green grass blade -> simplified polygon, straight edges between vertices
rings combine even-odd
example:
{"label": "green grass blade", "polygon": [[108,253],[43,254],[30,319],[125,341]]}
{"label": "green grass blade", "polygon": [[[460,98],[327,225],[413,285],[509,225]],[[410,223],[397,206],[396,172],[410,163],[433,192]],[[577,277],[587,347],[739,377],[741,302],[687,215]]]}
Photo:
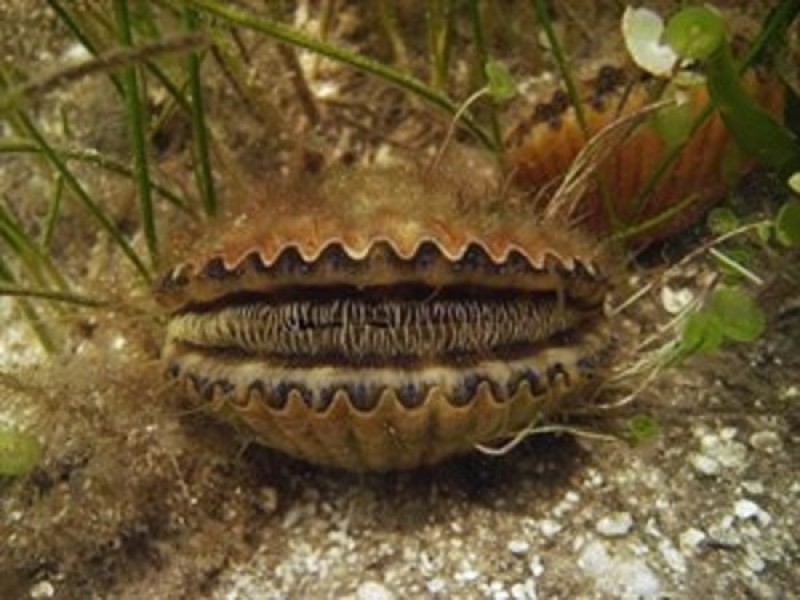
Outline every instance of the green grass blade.
{"label": "green grass blade", "polygon": [[[205,213],[210,216],[216,215],[217,209],[217,200],[211,164],[208,136],[201,83],[200,64],[200,58],[196,52],[190,52],[187,59],[187,66],[189,78],[189,87],[191,98],[191,118],[197,179]],[[187,7],[184,12],[184,24],[190,32],[197,30],[199,23],[197,11]]]}
{"label": "green grass blade", "polygon": [[446,88],[448,77],[454,12],[451,0],[426,0],[426,18],[428,49],[431,67],[431,83],[434,89],[441,90]]}
{"label": "green grass blade", "polygon": [[[87,50],[94,57],[102,60],[101,50],[96,43],[92,41],[76,18],[57,0],[47,0],[48,4],[58,16],[71,33]],[[188,103],[181,93],[179,89],[159,66],[151,61],[146,61],[146,68],[159,82],[167,91],[172,98],[188,113],[189,109]],[[108,70],[106,73],[121,97],[125,97],[124,85],[119,76],[114,71]],[[152,28],[148,28],[149,33],[153,34]],[[108,25],[105,21],[101,25]]]}
{"label": "green grass blade", "polygon": [[544,0],[531,0],[537,19],[547,38],[549,47],[567,91],[571,104],[575,111],[576,119],[584,137],[588,139],[588,131],[581,101],[579,94],[559,41],[552,24],[548,10],[548,3]]}
{"label": "green grass blade", "polygon": [[[485,69],[489,61],[489,55],[486,44],[481,8],[479,0],[469,0],[469,8],[473,31],[476,57],[477,57],[477,71],[481,86],[486,85],[488,81]],[[490,125],[495,148],[502,154],[503,146],[502,134],[497,113],[496,106],[494,101],[490,101],[488,105]]]}
{"label": "green grass blade", "polygon": [[49,290],[45,289],[28,288],[10,283],[0,283],[0,296],[5,296],[21,298],[31,298],[58,303],[63,303],[86,307],[96,308],[109,306],[107,301],[101,300],[70,292]]}
{"label": "green grass blade", "polygon": [[[548,41],[549,47],[567,91],[571,106],[573,107],[578,125],[586,140],[590,138],[581,99],[559,41],[552,24],[548,10],[548,3],[544,0],[531,0],[538,22],[544,31]],[[601,178],[597,179],[605,215],[616,232],[619,228],[621,223],[606,182]]]}
{"label": "green grass blade", "polygon": [[[49,354],[55,353],[57,346],[35,309],[26,298],[17,298],[17,305],[22,313],[23,317],[28,324],[44,350]],[[5,282],[13,286],[16,282],[13,272],[0,254],[0,282]]]}
{"label": "green grass blade", "polygon": [[[145,131],[145,109],[138,83],[138,69],[134,67],[126,67],[122,74],[122,80],[126,104],[126,112],[134,159],[134,165],[137,185],[136,186],[142,227],[152,266],[158,266],[158,242],[153,207],[147,155],[147,139]],[[114,0],[113,5],[120,44],[128,47],[133,47],[132,31],[127,0]]]}
{"label": "green grass blade", "polygon": [[742,62],[743,67],[750,66],[761,60],[765,54],[770,53],[775,47],[785,43],[785,36],[792,24],[800,14],[800,3],[795,0],[783,0],[770,11],[756,39],[748,50]]}
{"label": "green grass blade", "polygon": [[671,146],[656,166],[637,195],[634,205],[635,209],[634,214],[637,216],[642,214],[647,207],[653,192],[671,167],[681,154],[683,150],[699,129],[711,116],[714,112],[714,108],[713,104],[709,102],[698,114],[689,127],[688,134],[685,139],[679,144]]}
{"label": "green grass blade", "polygon": [[57,221],[60,213],[63,198],[64,184],[62,175],[56,175],[56,179],[54,183],[53,195],[45,222],[44,232],[42,238],[42,248],[49,249],[51,245]]}

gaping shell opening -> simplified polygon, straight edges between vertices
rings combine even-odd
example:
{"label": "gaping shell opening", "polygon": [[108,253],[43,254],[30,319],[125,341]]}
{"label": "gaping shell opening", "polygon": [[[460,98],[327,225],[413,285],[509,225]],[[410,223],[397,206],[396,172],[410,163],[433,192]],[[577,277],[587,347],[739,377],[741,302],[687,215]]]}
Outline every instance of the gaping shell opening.
{"label": "gaping shell opening", "polygon": [[509,358],[532,353],[535,347],[559,333],[565,332],[592,315],[591,309],[560,299],[557,291],[525,292],[511,288],[502,290],[472,285],[450,285],[438,288],[426,285],[402,284],[361,288],[349,285],[327,286],[323,288],[294,288],[275,295],[246,294],[227,298],[217,306],[176,315],[170,322],[169,331],[172,338],[188,346],[211,353],[261,356],[266,360],[293,366],[320,364],[372,367],[390,364],[409,368],[422,364],[470,364],[489,357]]}
{"label": "gaping shell opening", "polygon": [[[339,245],[330,245],[309,262],[290,246],[268,265],[255,252],[232,266],[214,257],[195,276],[210,283],[205,292],[175,311],[169,323],[166,353],[175,377],[187,378],[194,392],[210,399],[220,395],[244,401],[256,394],[275,409],[282,409],[294,395],[316,411],[327,411],[339,391],[358,410],[371,410],[389,389],[405,407],[420,406],[435,387],[455,406],[469,403],[483,381],[497,401],[513,397],[522,385],[532,393],[545,394],[551,386],[570,387],[591,376],[604,347],[588,339],[600,324],[607,283],[595,266],[575,262],[568,267],[553,257],[537,267],[518,249],[510,250],[501,261],[493,258],[477,243],[468,244],[454,260],[432,243],[421,244],[413,256],[400,257],[388,243],[377,242],[361,257],[353,258]],[[179,269],[168,276],[162,287],[186,286],[191,283]]]}

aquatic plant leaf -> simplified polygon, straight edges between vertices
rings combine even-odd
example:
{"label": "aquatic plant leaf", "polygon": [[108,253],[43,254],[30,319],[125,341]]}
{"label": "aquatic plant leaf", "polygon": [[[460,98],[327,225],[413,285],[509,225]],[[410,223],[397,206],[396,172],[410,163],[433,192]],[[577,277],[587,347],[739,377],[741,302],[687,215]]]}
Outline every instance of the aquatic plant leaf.
{"label": "aquatic plant leaf", "polygon": [[704,6],[695,6],[685,8],[671,17],[667,23],[663,36],[665,42],[679,55],[685,58],[700,60],[708,58],[719,49],[726,39],[726,31],[725,24],[722,18],[716,11]]}
{"label": "aquatic plant leaf", "polygon": [[489,93],[496,102],[501,102],[509,100],[517,94],[517,87],[508,71],[501,63],[491,60],[485,64],[485,73],[488,81]]}
{"label": "aquatic plant leaf", "polygon": [[[655,112],[651,119],[651,125],[662,140],[669,148],[675,148],[686,143],[693,132],[695,123],[695,116],[690,105],[680,100],[676,103],[664,107]],[[672,95],[678,96],[684,92],[674,89],[668,89],[662,97],[665,101]]]}
{"label": "aquatic plant leaf", "polygon": [[644,414],[637,414],[628,420],[626,436],[630,443],[636,445],[640,445],[651,441],[659,434],[659,428],[657,423],[651,416]]}
{"label": "aquatic plant leaf", "polygon": [[740,221],[738,217],[730,208],[724,207],[719,207],[711,210],[707,218],[707,225],[712,234],[719,236],[729,233],[739,227]]}
{"label": "aquatic plant leaf", "polygon": [[678,354],[678,358],[684,358],[690,355],[700,352],[710,352],[716,350],[721,346],[723,339],[722,333],[716,321],[712,318],[704,311],[699,311],[692,314],[688,317],[682,333]]}
{"label": "aquatic plant leaf", "polygon": [[0,431],[0,475],[11,476],[25,475],[35,468],[41,459],[43,452],[42,445],[35,436],[22,432],[6,429]]}
{"label": "aquatic plant leaf", "polygon": [[743,289],[739,287],[720,287],[714,293],[711,298],[707,309],[709,314],[719,325],[721,333],[726,337],[734,341],[751,342],[759,338],[765,329],[766,321],[764,313],[752,297]]}
{"label": "aquatic plant leaf", "polygon": [[782,173],[789,169],[800,168],[800,143],[790,131],[779,124],[762,108],[753,99],[743,87],[727,41],[706,62],[706,71],[710,96],[721,115],[729,132],[740,146],[762,164],[775,169]]}
{"label": "aquatic plant leaf", "polygon": [[790,247],[800,246],[800,200],[790,200],[783,205],[779,211],[775,221],[775,233],[777,241],[785,246]]}
{"label": "aquatic plant leaf", "polygon": [[667,76],[671,74],[679,58],[672,48],[661,41],[664,25],[660,16],[651,9],[627,7],[622,17],[622,33],[628,52],[636,64],[645,71],[658,76]]}

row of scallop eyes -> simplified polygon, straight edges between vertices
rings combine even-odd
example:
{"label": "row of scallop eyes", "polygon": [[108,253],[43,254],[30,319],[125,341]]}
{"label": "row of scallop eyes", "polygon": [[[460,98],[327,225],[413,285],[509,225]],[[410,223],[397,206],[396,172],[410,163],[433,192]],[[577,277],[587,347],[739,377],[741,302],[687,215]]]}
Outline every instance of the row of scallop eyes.
{"label": "row of scallop eyes", "polygon": [[[567,93],[561,89],[554,91],[549,101],[536,104],[530,117],[519,124],[508,139],[507,145],[511,147],[524,143],[525,138],[531,131],[535,125],[546,124],[555,129],[561,126],[563,116],[571,104]],[[598,111],[602,111],[605,107],[608,96],[622,86],[625,82],[625,75],[622,69],[606,65],[601,67],[593,81],[593,89],[589,97],[584,99],[587,104]]]}
{"label": "row of scallop eyes", "polygon": [[[325,386],[315,390],[300,381],[281,381],[273,382],[257,380],[248,385],[248,397],[254,395],[263,399],[272,408],[279,409],[285,406],[292,391],[298,393],[308,407],[324,412],[330,405],[337,391],[342,390],[346,393],[352,405],[365,412],[374,408],[387,386],[375,383],[370,384],[361,382]],[[464,376],[448,395],[448,400],[455,406],[466,406],[473,400],[481,384],[487,384],[495,400],[502,402],[508,400],[526,383],[533,396],[541,396],[560,379],[566,386],[573,385],[570,374],[562,363],[556,361],[544,370],[528,367],[517,370],[503,383],[473,372],[466,372]],[[190,372],[183,375],[194,393],[210,402],[215,398],[215,393],[221,394],[223,398],[235,403],[236,386],[226,379],[212,380]],[[407,408],[419,407],[428,396],[434,384],[410,379],[406,384],[393,388],[400,402]],[[594,376],[601,358],[588,356],[579,360],[576,365],[579,375],[586,381]],[[175,380],[181,377],[181,367],[176,361],[168,368],[168,375]]]}
{"label": "row of scallop eyes", "polygon": [[[520,251],[512,249],[504,261],[495,261],[479,244],[470,244],[459,259],[453,260],[447,258],[433,242],[423,242],[410,258],[399,257],[390,247],[378,245],[372,252],[381,252],[381,263],[397,271],[422,272],[444,264],[455,272],[477,272],[499,275],[520,275],[541,273],[544,269],[537,269]],[[307,261],[296,247],[287,247],[272,264],[266,265],[259,254],[255,252],[248,255],[239,265],[229,268],[220,256],[206,262],[199,276],[214,280],[236,279],[249,270],[266,274],[301,275],[312,275],[318,270],[353,273],[369,269],[370,257],[359,259],[349,256],[340,244],[331,244],[315,260]],[[553,259],[553,267],[561,276],[568,277],[591,278],[595,271],[595,267],[576,261],[571,269],[561,265],[560,261]],[[165,277],[163,285],[169,288],[186,286],[190,280],[185,268],[178,267]]]}

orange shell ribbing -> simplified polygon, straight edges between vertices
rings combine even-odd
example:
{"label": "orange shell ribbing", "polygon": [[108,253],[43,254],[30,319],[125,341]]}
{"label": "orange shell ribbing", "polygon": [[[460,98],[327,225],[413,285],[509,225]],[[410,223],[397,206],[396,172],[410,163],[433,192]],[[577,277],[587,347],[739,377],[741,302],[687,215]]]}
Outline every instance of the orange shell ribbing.
{"label": "orange shell ribbing", "polygon": [[[204,248],[191,254],[188,260],[173,268],[155,289],[155,297],[167,310],[178,310],[200,295],[207,302],[216,294],[225,295],[235,284],[235,276],[226,284],[211,283],[202,274],[211,261],[221,261],[225,269],[233,273],[250,257],[257,255],[265,269],[275,264],[285,250],[295,249],[306,263],[313,263],[329,246],[339,246],[351,259],[363,259],[377,243],[387,243],[401,259],[409,259],[426,242],[432,243],[450,260],[458,260],[472,244],[482,247],[493,261],[501,264],[513,250],[519,253],[536,269],[545,269],[551,259],[570,271],[579,263],[593,273],[597,259],[594,246],[584,237],[577,235],[560,222],[542,223],[532,214],[515,205],[491,212],[480,206],[461,206],[457,187],[421,177],[405,169],[339,173],[323,186],[302,192],[288,191],[237,219],[217,238],[210,249]],[[186,285],[172,285],[178,279]],[[215,285],[218,292],[210,290],[210,285]]]}
{"label": "orange shell ribbing", "polygon": [[[585,223],[591,231],[601,235],[610,233],[612,228],[603,203],[602,185],[623,228],[637,226],[656,218],[691,196],[695,199],[668,219],[630,239],[633,244],[647,243],[663,239],[685,228],[721,197],[726,187],[724,168],[733,144],[719,115],[715,112],[692,136],[677,158],[645,200],[642,208],[637,207],[638,196],[669,151],[667,145],[647,120],[631,135],[617,146],[607,148],[598,169],[600,187],[595,181],[576,205],[575,217]],[[517,183],[526,189],[537,190],[562,178],[585,143],[573,109],[569,108],[560,115],[549,115],[549,122],[523,123],[508,138],[510,161]],[[633,114],[656,100],[640,83],[632,87],[626,95],[606,94],[584,103],[588,134],[595,135],[618,118]],[[769,113],[779,118],[783,110],[784,98],[781,84],[750,71],[743,82],[755,98]],[[688,101],[689,110],[693,118],[700,114],[709,101],[705,85],[690,89]],[[752,160],[742,164],[742,171],[752,167]]]}

